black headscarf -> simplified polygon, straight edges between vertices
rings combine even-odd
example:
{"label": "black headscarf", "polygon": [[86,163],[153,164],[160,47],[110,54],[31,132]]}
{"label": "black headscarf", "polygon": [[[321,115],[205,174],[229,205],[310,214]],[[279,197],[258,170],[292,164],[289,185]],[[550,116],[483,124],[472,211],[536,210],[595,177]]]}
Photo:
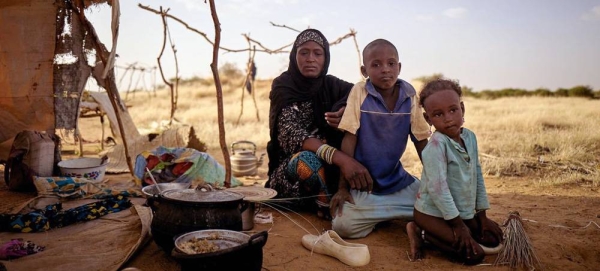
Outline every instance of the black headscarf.
{"label": "black headscarf", "polygon": [[[269,159],[269,176],[279,165],[279,154],[280,150],[279,143],[277,138],[278,130],[276,126],[279,115],[283,108],[293,103],[300,102],[312,101],[313,105],[314,119],[314,125],[324,134],[329,144],[338,147],[341,143],[342,134],[338,130],[331,127],[327,124],[324,118],[324,113],[333,111],[338,109],[345,104],[347,96],[353,84],[349,83],[327,74],[328,69],[330,62],[330,56],[329,43],[323,34],[319,31],[315,29],[306,29],[297,36],[290,53],[288,70],[284,72],[273,81],[270,96],[270,111],[269,118],[270,140],[267,146],[267,150]],[[325,61],[320,74],[317,78],[308,78],[303,76],[298,67],[296,56],[298,47],[309,41],[314,41],[323,47],[324,51]]]}

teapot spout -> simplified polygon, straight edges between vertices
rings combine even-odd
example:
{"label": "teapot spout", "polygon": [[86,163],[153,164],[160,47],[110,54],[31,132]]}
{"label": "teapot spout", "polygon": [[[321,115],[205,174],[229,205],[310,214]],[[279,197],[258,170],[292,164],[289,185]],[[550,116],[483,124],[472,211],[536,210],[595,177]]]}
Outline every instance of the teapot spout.
{"label": "teapot spout", "polygon": [[257,168],[261,166],[262,166],[264,159],[264,157],[266,153],[262,153],[260,157],[257,162]]}

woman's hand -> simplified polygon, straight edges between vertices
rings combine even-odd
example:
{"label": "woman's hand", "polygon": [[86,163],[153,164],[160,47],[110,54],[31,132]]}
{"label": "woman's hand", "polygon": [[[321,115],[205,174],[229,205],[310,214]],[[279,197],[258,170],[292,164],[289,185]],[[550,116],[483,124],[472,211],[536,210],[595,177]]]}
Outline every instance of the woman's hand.
{"label": "woman's hand", "polygon": [[345,106],[343,107],[341,107],[338,111],[334,112],[326,112],[325,115],[325,119],[330,126],[336,128],[337,128],[339,124],[343,114],[345,110]]}
{"label": "woman's hand", "polygon": [[338,213],[340,217],[343,213],[343,208],[344,204],[346,201],[350,203],[354,204],[353,198],[351,194],[349,192],[347,188],[344,188],[340,187],[337,192],[332,198],[330,202],[330,209],[331,217],[336,217]]}

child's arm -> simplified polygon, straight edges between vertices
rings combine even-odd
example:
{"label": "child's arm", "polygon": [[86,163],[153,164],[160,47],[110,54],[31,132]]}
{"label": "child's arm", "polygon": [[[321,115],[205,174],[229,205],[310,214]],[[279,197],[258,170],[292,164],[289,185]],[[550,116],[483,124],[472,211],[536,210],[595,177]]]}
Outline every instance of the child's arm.
{"label": "child's arm", "polygon": [[429,143],[431,146],[427,147],[423,152],[423,170],[422,175],[423,183],[421,184],[431,200],[446,221],[450,220],[460,215],[460,213],[454,201],[454,198],[450,191],[448,182],[448,164],[446,154],[446,149],[443,136],[434,134]]}
{"label": "child's arm", "polygon": [[356,134],[360,126],[360,118],[361,112],[360,107],[367,94],[364,82],[357,82],[349,93],[345,110],[338,126],[339,129],[345,132],[341,148],[342,152],[349,157],[340,156],[340,158],[334,154],[333,161],[340,169],[341,176],[346,182],[340,182],[346,190],[348,185],[353,189],[370,192],[372,189],[372,180],[368,171],[364,166],[354,159],[354,155],[357,139]]}
{"label": "child's arm", "polygon": [[476,178],[477,176],[476,204],[475,206],[476,210],[486,210],[490,208],[489,200],[488,199],[485,185],[480,163],[478,157],[478,153],[476,152],[474,154],[476,161]]}
{"label": "child's arm", "polygon": [[341,216],[344,203],[347,201],[354,204],[353,198],[349,192],[349,188],[353,189],[366,190],[371,193],[373,182],[367,169],[361,164],[353,158],[356,142],[356,135],[346,132],[342,141],[341,152],[336,151],[334,154],[333,161],[335,165],[339,166],[340,170],[340,177],[338,191],[332,198],[330,205],[330,209],[332,217],[335,217],[337,212]]}
{"label": "child's arm", "polygon": [[488,232],[494,237],[494,241],[497,241],[498,243],[502,242],[503,238],[503,232],[499,225],[493,221],[487,218],[486,211],[484,210],[477,213],[477,217],[481,226],[480,238],[481,238],[480,242],[490,241],[486,232]]}
{"label": "child's arm", "polygon": [[411,138],[417,151],[418,155],[422,163],[422,152],[428,142],[428,139],[431,134],[431,130],[430,126],[425,119],[423,113],[423,109],[419,104],[418,97],[416,96],[411,98]]}
{"label": "child's arm", "polygon": [[422,156],[422,152],[426,145],[427,145],[428,141],[427,139],[423,139],[425,140],[417,141],[413,142],[416,150],[421,161],[423,164]]}
{"label": "child's arm", "polygon": [[[366,191],[371,192],[373,187],[373,182],[367,169],[358,162],[352,159],[354,161],[342,161],[338,164],[340,168],[342,179],[346,182],[340,182],[340,187],[341,189],[342,183],[346,184],[343,188],[347,189],[349,184],[350,189],[356,189],[362,191]],[[346,132],[342,141],[341,150],[350,157],[354,157],[354,155],[357,139],[356,135]],[[335,156],[334,161],[335,163]]]}
{"label": "child's arm", "polygon": [[477,217],[479,220],[481,226],[481,230],[480,234],[481,238],[486,238],[486,232],[490,232],[498,242],[501,242],[503,238],[503,233],[501,229],[498,224],[487,218],[486,211],[490,206],[488,199],[485,185],[482,173],[480,162],[478,156],[478,145],[476,144],[477,140],[475,136],[474,137],[475,143],[474,154],[476,161],[477,190],[476,193],[476,205]]}
{"label": "child's arm", "polygon": [[465,255],[473,255],[477,250],[478,243],[472,238],[471,233],[469,229],[465,224],[463,220],[458,216],[450,220],[446,220],[452,229],[455,236],[453,246],[457,251],[465,250]]}

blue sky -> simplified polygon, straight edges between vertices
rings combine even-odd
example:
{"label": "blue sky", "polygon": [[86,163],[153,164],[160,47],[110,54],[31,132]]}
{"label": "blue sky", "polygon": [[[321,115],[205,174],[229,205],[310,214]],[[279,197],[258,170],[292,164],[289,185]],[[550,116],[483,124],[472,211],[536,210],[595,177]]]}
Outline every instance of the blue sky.
{"label": "blue sky", "polygon": [[[332,41],[349,32],[350,28],[357,30],[357,41],[361,50],[369,42],[378,38],[388,39],[398,48],[402,65],[401,78],[408,80],[421,76],[440,73],[476,90],[513,87],[529,89],[548,88],[552,90],[580,85],[589,85],[596,90],[600,89],[600,1],[577,0],[487,1],[466,0],[462,1],[348,0],[215,0],[221,26],[221,46],[236,49],[247,48],[247,43],[241,34],[246,33],[269,48],[274,49],[293,42],[297,33],[287,29],[271,26],[270,21],[302,30],[308,27],[319,29]],[[117,45],[117,65],[124,66],[135,62],[156,67],[156,60],[162,44],[163,28],[160,16],[139,8],[138,3],[158,10],[161,5],[175,16],[214,39],[214,28],[208,4],[201,0],[145,0],[135,1],[121,1],[121,19],[119,39]],[[179,23],[169,19],[168,23],[177,52],[180,72],[183,79],[193,76],[212,77],[209,66],[212,60],[212,47],[201,36],[186,29]],[[332,62],[328,72],[352,83],[360,80],[357,51],[351,39],[347,39],[340,44],[331,47]],[[288,54],[270,54],[257,53],[258,78],[274,78],[287,68]],[[87,10],[88,17],[94,24],[102,41],[110,48],[110,7],[105,5]],[[248,53],[222,53],[219,57],[219,65],[229,61],[244,69]],[[162,58],[167,78],[174,77],[173,53],[167,48]]]}

